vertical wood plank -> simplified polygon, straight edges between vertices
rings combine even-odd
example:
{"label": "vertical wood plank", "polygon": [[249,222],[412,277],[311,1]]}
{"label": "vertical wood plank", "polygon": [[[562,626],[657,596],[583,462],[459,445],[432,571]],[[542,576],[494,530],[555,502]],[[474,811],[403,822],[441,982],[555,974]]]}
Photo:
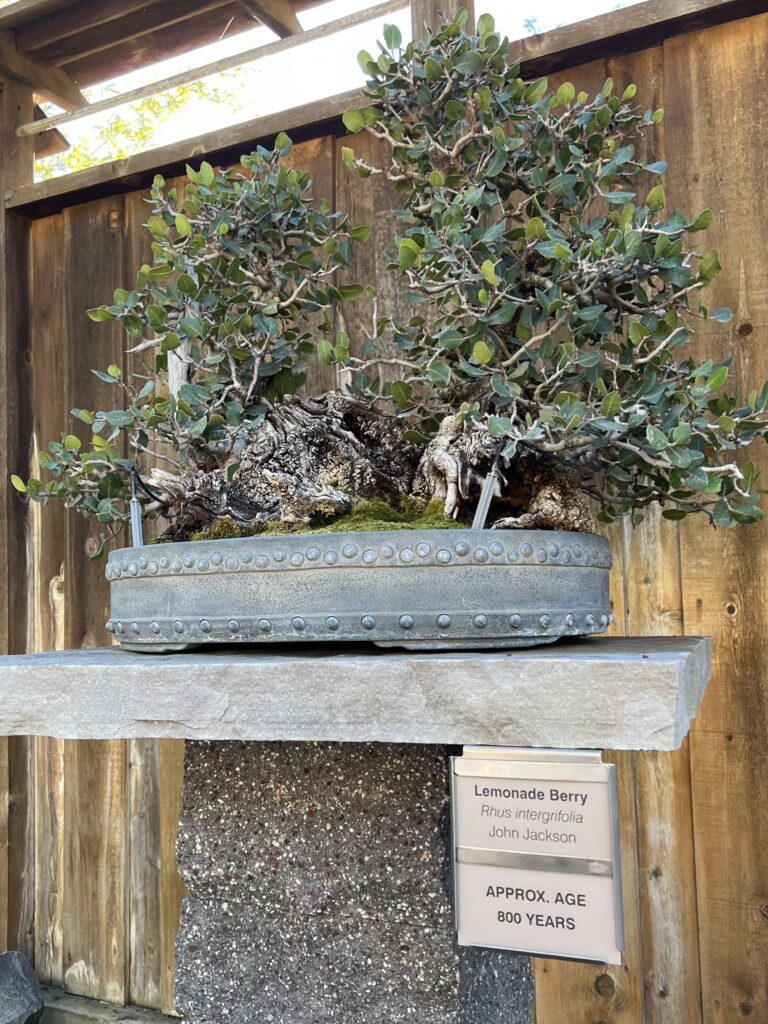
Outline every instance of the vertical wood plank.
{"label": "vertical wood plank", "polygon": [[124,1004],[127,1000],[126,903],[127,875],[126,867],[127,827],[126,821],[127,793],[125,742],[69,741],[64,745],[63,760],[64,793],[63,800],[65,830],[63,840],[63,907],[62,916],[64,987],[70,992]]}
{"label": "vertical wood plank", "polygon": [[[66,741],[63,753],[64,787],[62,809],[63,833],[62,922],[64,987],[77,994],[122,1003],[127,1000],[128,982],[127,924],[127,853],[128,847],[127,746],[124,741]],[[123,363],[123,340],[116,328],[101,330],[85,316],[85,310],[110,298],[112,290],[125,282],[124,251],[125,230],[123,200],[116,198],[71,208],[63,215],[64,248],[67,254],[66,331],[69,340],[63,383],[69,407],[112,408],[122,403],[118,390],[97,380],[90,368]],[[76,648],[109,645],[109,636],[103,627],[108,617],[109,592],[101,564],[88,561],[95,548],[90,523],[69,515],[66,525],[66,567],[63,584],[66,610],[65,645]]]}
{"label": "vertical wood plank", "polygon": [[[9,485],[10,473],[24,473],[30,413],[27,351],[28,225],[22,218],[0,210],[0,432],[3,438],[0,447],[0,654],[24,651],[26,566],[24,536],[26,503]],[[2,740],[0,796],[0,946],[29,950],[29,919],[20,895],[34,871],[28,846],[28,824],[32,810],[25,769],[31,742],[24,738]],[[33,148],[15,136],[15,127],[26,120],[33,108],[32,92],[6,78],[0,81],[0,197],[8,190],[33,181]]]}
{"label": "vertical wood plank", "polygon": [[467,9],[469,16],[467,31],[474,25],[475,15],[475,5],[474,0],[411,0],[411,13],[413,38],[419,40],[428,38],[429,30],[437,31],[444,22],[452,19],[460,7]]}
{"label": "vertical wood plank", "polygon": [[[40,476],[37,454],[50,441],[59,438],[68,423],[70,405],[66,391],[60,384],[68,353],[62,325],[66,323],[67,256],[61,216],[37,221],[30,226],[30,353],[32,404],[32,428],[28,468],[29,476]],[[63,983],[62,939],[63,742],[38,737],[34,743],[34,766],[29,784],[33,794],[32,843],[34,850],[34,868],[25,903],[30,903],[34,922],[35,968],[42,981],[58,985]],[[33,652],[63,649],[66,645],[66,608],[64,586],[66,510],[56,504],[45,509],[32,502],[27,513],[27,536],[28,588],[27,594],[26,649]]]}
{"label": "vertical wood plank", "polygon": [[[644,1021],[648,1024],[701,1024],[701,1011],[691,786],[688,744],[673,753],[642,752],[635,755],[638,874]],[[679,535],[676,526],[662,519],[658,507],[653,506],[640,526],[633,528],[626,523],[626,551],[627,631],[631,636],[679,635],[683,628]],[[660,47],[608,61],[608,71],[619,93],[632,81],[638,88],[636,102],[641,109],[665,107],[664,54]],[[645,133],[639,147],[639,157],[652,162],[666,158],[665,123]],[[636,182],[641,195],[659,181],[649,174]]]}
{"label": "vertical wood plank", "polygon": [[[703,1013],[705,1024],[768,1020],[768,988],[765,969],[768,943],[764,908],[768,903],[768,819],[758,810],[768,803],[768,773],[765,768],[765,739],[768,729],[766,622],[768,618],[768,528],[765,523],[728,531],[711,529],[702,521],[684,521],[681,531],[683,601],[685,633],[708,633],[714,637],[715,673],[690,737]],[[667,144],[671,164],[668,194],[673,205],[695,210],[712,207],[714,224],[698,243],[702,251],[717,246],[724,270],[708,291],[707,304],[732,306],[735,316],[731,325],[701,324],[693,352],[734,360],[731,380],[742,393],[768,377],[768,354],[765,343],[768,315],[765,268],[768,251],[768,210],[762,200],[768,178],[768,16],[756,16],[665,42]],[[768,466],[764,444],[748,452],[766,477]]]}
{"label": "vertical wood plank", "polygon": [[[616,753],[605,756],[617,766],[625,937],[625,968],[534,959],[536,1024],[643,1024],[642,952],[637,859],[638,828],[635,792],[635,757],[629,753]],[[626,583],[629,571],[630,539],[626,523],[617,523],[606,529],[600,528],[609,537],[614,564],[611,573],[611,601],[615,618],[608,635],[625,635],[628,626],[629,600]],[[609,73],[606,62],[599,60],[550,76],[550,86],[555,89],[562,81],[571,81],[577,89],[592,94],[601,89]]]}

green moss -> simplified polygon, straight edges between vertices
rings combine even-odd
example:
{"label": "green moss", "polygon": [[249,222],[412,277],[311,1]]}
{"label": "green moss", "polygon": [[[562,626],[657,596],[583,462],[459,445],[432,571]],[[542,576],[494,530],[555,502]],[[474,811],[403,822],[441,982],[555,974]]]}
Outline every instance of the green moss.
{"label": "green moss", "polygon": [[365,532],[403,530],[425,530],[467,528],[465,524],[444,517],[442,501],[434,501],[428,504],[418,499],[409,497],[403,500],[402,510],[395,509],[381,498],[358,502],[349,514],[334,519],[311,524],[288,524],[277,521],[270,522],[258,532],[262,535],[282,535],[294,533],[320,533]]}
{"label": "green moss", "polygon": [[235,538],[239,538],[248,535],[234,520],[229,517],[220,517],[210,527],[203,531],[197,532],[191,535],[190,540],[196,541],[203,540],[215,540]]}
{"label": "green moss", "polygon": [[190,540],[212,540],[250,536],[280,536],[301,533],[373,532],[377,531],[459,529],[467,528],[467,524],[448,519],[443,515],[443,503],[438,500],[427,503],[422,499],[407,496],[402,501],[402,508],[398,510],[382,499],[372,499],[358,502],[348,514],[332,520],[326,519],[310,524],[290,524],[274,520],[250,530],[242,530],[232,519],[225,517],[217,520],[210,529],[193,534]]}

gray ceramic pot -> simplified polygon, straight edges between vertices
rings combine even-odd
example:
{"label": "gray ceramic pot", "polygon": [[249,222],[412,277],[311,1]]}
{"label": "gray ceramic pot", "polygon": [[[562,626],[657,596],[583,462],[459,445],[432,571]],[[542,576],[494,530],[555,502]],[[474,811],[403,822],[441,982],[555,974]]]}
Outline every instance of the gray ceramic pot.
{"label": "gray ceramic pot", "polygon": [[313,534],[160,544],[111,551],[105,573],[111,584],[111,617],[106,627],[130,650],[161,652],[212,643],[264,643],[350,640],[417,649],[451,649],[530,646],[554,641],[560,637],[601,633],[611,621],[608,581],[611,558],[607,541],[601,537],[565,531],[448,530]]}

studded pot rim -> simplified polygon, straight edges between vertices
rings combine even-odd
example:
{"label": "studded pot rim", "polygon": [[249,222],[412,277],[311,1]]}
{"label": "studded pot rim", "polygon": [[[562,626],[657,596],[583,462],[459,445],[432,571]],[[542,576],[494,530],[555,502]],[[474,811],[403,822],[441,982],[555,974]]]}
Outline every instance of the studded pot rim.
{"label": "studded pot rim", "polygon": [[122,645],[137,650],[170,650],[216,642],[257,643],[354,640],[422,649],[525,646],[604,631],[612,619],[608,597],[609,545],[604,537],[573,532],[446,529],[297,534],[155,544],[115,550],[109,554],[106,570],[112,593],[112,614],[107,626]]}

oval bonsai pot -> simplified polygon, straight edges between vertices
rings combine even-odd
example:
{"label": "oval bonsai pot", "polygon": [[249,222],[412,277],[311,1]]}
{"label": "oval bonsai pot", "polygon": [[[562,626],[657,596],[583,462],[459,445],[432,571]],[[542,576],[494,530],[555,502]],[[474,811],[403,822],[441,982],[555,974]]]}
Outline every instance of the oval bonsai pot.
{"label": "oval bonsai pot", "polygon": [[304,534],[158,544],[115,550],[109,555],[106,573],[111,585],[111,617],[106,627],[126,649],[158,653],[214,643],[264,643],[339,641],[371,641],[378,645],[419,649],[460,649],[529,646],[605,631],[612,618],[609,600],[610,550],[605,537],[571,532],[448,529]]}

